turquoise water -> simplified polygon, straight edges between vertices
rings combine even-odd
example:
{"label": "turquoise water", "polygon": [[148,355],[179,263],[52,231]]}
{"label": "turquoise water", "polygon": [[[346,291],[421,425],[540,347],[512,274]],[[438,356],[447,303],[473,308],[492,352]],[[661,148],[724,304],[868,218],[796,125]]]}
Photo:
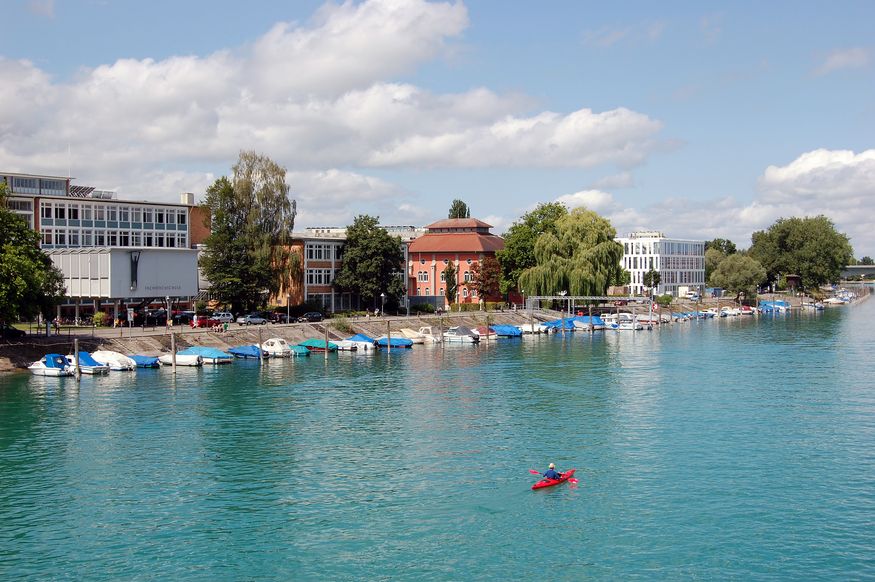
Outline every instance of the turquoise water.
{"label": "turquoise water", "polygon": [[[173,580],[306,579],[532,579],[547,575],[555,579],[855,579],[875,577],[875,334],[875,300],[854,307],[793,316],[729,319],[674,325],[651,332],[584,334],[496,342],[479,346],[418,347],[409,352],[374,356],[338,355],[269,363],[238,362],[229,368],[153,370],[75,381],[17,375],[0,379],[0,579]],[[532,492],[530,468],[544,470],[551,460],[561,469],[575,467],[581,483]]]}

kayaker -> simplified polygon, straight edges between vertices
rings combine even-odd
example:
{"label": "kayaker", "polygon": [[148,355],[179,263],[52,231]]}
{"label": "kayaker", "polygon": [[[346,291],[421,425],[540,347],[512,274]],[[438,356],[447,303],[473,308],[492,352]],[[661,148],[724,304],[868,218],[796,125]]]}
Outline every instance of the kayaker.
{"label": "kayaker", "polygon": [[555,463],[550,463],[547,471],[543,475],[545,479],[561,479],[562,475],[555,471]]}

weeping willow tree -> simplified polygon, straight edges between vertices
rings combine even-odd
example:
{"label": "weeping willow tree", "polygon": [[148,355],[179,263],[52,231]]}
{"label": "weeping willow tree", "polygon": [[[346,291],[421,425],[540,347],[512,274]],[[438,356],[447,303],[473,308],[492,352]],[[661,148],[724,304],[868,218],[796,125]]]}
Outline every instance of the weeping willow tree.
{"label": "weeping willow tree", "polygon": [[604,295],[610,285],[622,280],[623,274],[621,263],[623,252],[622,245],[614,240],[616,232],[608,220],[585,208],[577,208],[557,220],[555,232],[545,232],[537,238],[534,249],[536,265],[523,271],[520,277],[520,286],[532,295],[554,295],[561,291],[567,291],[569,295]]}

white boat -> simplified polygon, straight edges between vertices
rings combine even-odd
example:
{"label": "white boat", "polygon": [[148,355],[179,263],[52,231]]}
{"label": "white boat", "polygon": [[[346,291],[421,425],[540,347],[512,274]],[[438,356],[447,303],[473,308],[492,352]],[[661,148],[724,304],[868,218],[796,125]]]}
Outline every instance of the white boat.
{"label": "white boat", "polygon": [[271,357],[290,357],[292,354],[291,346],[282,338],[270,338],[261,344],[261,348]]}
{"label": "white boat", "polygon": [[357,348],[357,353],[367,353],[371,354],[376,351],[375,340],[372,338],[363,334],[357,334],[344,340],[346,342],[351,342],[355,344]]}
{"label": "white boat", "polygon": [[339,351],[358,351],[358,343],[354,341],[350,340],[332,340],[331,344],[332,343],[336,344]]}
{"label": "white boat", "polygon": [[726,306],[721,308],[721,316],[729,316],[733,317],[741,315],[741,310],[738,308],[734,308]]}
{"label": "white boat", "polygon": [[[79,352],[79,367],[82,374],[97,375],[109,373],[110,369],[108,365],[101,364],[95,360],[86,352]],[[76,372],[76,357],[73,353],[65,357],[71,370],[75,374]]]}
{"label": "white boat", "polygon": [[118,352],[107,350],[99,350],[92,353],[91,355],[95,361],[108,366],[111,371],[132,371],[136,369],[136,362],[132,359]]}
{"label": "white boat", "polygon": [[638,319],[630,313],[620,312],[622,313],[608,314],[601,316],[602,319],[605,323],[607,329],[634,331],[643,330],[645,326],[636,320]]}
{"label": "white boat", "polygon": [[833,306],[838,305],[843,305],[848,302],[838,297],[831,297],[824,300],[823,303],[825,305],[829,305]]}
{"label": "white boat", "polygon": [[541,323],[524,323],[517,326],[523,334],[534,334],[549,333],[549,328]]}
{"label": "white boat", "polygon": [[34,375],[55,377],[66,376],[72,376],[73,372],[67,362],[65,357],[59,354],[47,354],[38,361],[32,363],[28,368]]}
{"label": "white boat", "polygon": [[401,328],[399,331],[400,336],[410,340],[415,344],[425,344],[425,339],[420,332],[414,330],[409,328]]}
{"label": "white boat", "polygon": [[463,326],[454,326],[445,331],[442,336],[444,341],[456,343],[479,343],[480,337],[475,331]]}
{"label": "white boat", "polygon": [[[176,355],[176,365],[179,366],[195,367],[203,365],[203,358],[199,355],[189,355],[178,353]],[[167,366],[171,366],[173,363],[173,354],[163,354],[158,358],[162,365]]]}

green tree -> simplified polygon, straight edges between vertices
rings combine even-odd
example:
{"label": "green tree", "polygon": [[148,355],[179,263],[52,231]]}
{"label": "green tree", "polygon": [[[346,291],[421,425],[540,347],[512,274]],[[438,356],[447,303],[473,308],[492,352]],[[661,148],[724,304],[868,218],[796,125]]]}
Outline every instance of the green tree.
{"label": "green tree", "polygon": [[757,260],[745,255],[736,253],[725,258],[716,268],[712,274],[711,279],[713,285],[719,287],[736,294],[736,302],[742,294],[749,298],[755,296],[757,287],[766,279],[766,270]]}
{"label": "green tree", "polygon": [[864,256],[859,260],[859,264],[862,265],[871,265],[875,264],[875,261],[869,256]]}
{"label": "green tree", "polygon": [[571,295],[605,295],[608,286],[622,278],[623,270],[620,263],[623,253],[623,246],[614,240],[616,232],[608,220],[585,208],[577,208],[556,221],[555,232],[546,232],[538,237],[535,247],[536,265],[524,271],[520,277],[520,285],[533,295],[551,295],[565,289]]}
{"label": "green tree", "polygon": [[831,220],[824,215],[815,217],[779,219],[769,229],[752,233],[752,245],[749,251],[750,256],[758,260],[766,270],[768,282],[778,282],[784,275],[793,274],[800,276],[802,288],[811,289],[823,284],[838,281],[845,266],[849,264],[854,252],[846,234],[837,232]]}
{"label": "green tree", "polygon": [[205,241],[205,251],[200,261],[203,274],[210,281],[212,294],[221,302],[230,304],[235,311],[247,310],[264,305],[268,294],[277,294],[287,279],[292,259],[291,243],[296,209],[295,203],[289,197],[289,186],[285,183],[286,170],[267,157],[251,151],[242,151],[232,170],[232,178],[221,177],[208,188],[205,204],[210,211],[210,235]]}
{"label": "green tree", "polygon": [[454,264],[451,260],[443,271],[443,275],[445,280],[445,296],[449,305],[456,301],[458,282],[457,284],[457,271]]}
{"label": "green tree", "polygon": [[11,322],[23,317],[30,318],[41,312],[46,319],[51,317],[52,310],[59,304],[66,292],[63,281],[63,275],[54,265],[49,257],[39,249],[40,235],[30,227],[25,220],[6,208],[6,184],[0,184],[0,323]]}
{"label": "green tree", "polygon": [[499,263],[495,257],[491,256],[485,256],[482,261],[476,262],[472,265],[472,274],[473,272],[472,286],[476,291],[481,301],[487,301],[489,297],[494,297],[499,293],[501,276],[501,268]]}
{"label": "green tree", "polygon": [[711,274],[722,261],[726,258],[727,254],[715,247],[705,249],[705,281],[713,285],[710,278]]}
{"label": "green tree", "polygon": [[661,281],[661,276],[659,272],[654,269],[651,269],[643,275],[642,281],[643,285],[653,291],[657,288]]}
{"label": "green tree", "polygon": [[359,215],[354,218],[353,224],[346,228],[346,242],[343,248],[343,263],[334,282],[334,287],[343,292],[350,292],[358,294],[364,302],[377,307],[380,295],[385,293],[387,297],[386,303],[392,308],[397,307],[405,292],[402,267],[404,258],[400,237],[391,237],[384,228],[379,227],[379,218],[367,215]]}
{"label": "green tree", "polygon": [[466,203],[459,199],[455,199],[452,203],[448,214],[448,218],[452,219],[461,218],[470,218],[470,210]]}
{"label": "green tree", "polygon": [[714,249],[720,252],[725,256],[737,253],[736,245],[731,240],[720,238],[716,238],[705,243],[705,250]]}
{"label": "green tree", "polygon": [[539,236],[547,232],[556,233],[556,223],[559,219],[568,214],[567,208],[560,203],[540,203],[534,210],[525,214],[511,226],[503,236],[505,244],[504,248],[496,253],[502,269],[500,288],[501,293],[507,293],[512,290],[520,288],[519,283],[520,275],[527,269],[534,267],[537,263],[534,251],[535,245]]}

